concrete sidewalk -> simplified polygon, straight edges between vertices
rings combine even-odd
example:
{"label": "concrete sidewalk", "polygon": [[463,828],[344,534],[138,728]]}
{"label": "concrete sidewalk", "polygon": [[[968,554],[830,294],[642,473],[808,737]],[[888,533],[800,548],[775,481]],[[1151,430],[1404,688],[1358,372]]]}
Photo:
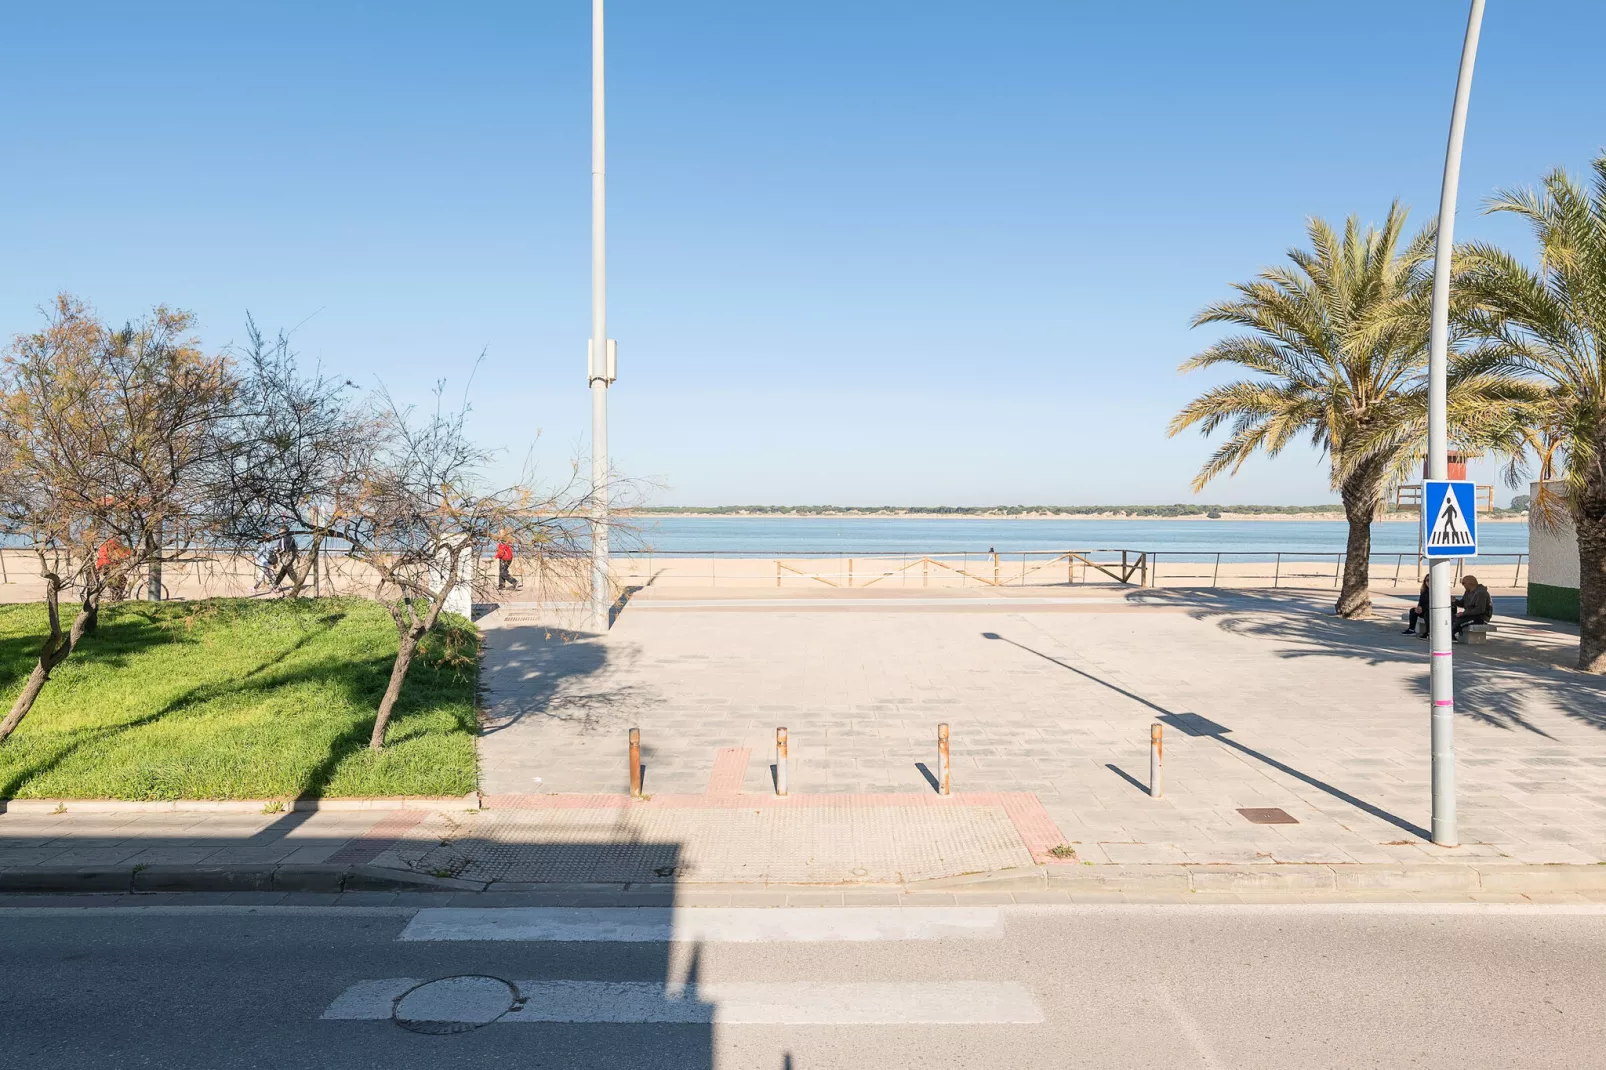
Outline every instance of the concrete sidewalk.
{"label": "concrete sidewalk", "polygon": [[[1108,589],[1035,595],[831,598],[810,590],[788,598],[633,601],[606,638],[562,631],[531,606],[510,606],[486,619],[481,804],[389,811],[103,813],[81,803],[16,805],[0,815],[0,880],[102,866],[111,885],[234,868],[364,870],[469,887],[571,884],[916,888],[936,880],[1106,889],[1383,889],[1500,894],[1606,888],[1606,682],[1566,669],[1569,630],[1514,615],[1519,606],[1501,599],[1498,637],[1485,647],[1457,647],[1460,847],[1429,844],[1425,649],[1390,620],[1339,621],[1323,610],[1324,596],[1295,592],[1115,592]],[[1165,798],[1147,794],[1147,742],[1151,723],[1165,726]],[[937,723],[952,725],[954,797],[935,794]],[[647,800],[627,799],[626,731],[640,726]],[[790,729],[790,797],[775,797],[772,764],[774,728]],[[1287,823],[1255,824],[1255,812],[1274,809]]]}
{"label": "concrete sidewalk", "polygon": [[1606,866],[1512,864],[1485,858],[1417,864],[1093,864],[1042,849],[1058,833],[1030,798],[975,795],[925,802],[906,796],[796,796],[788,799],[704,795],[631,800],[620,796],[549,796],[492,800],[500,808],[247,815],[181,811],[164,814],[0,814],[0,896],[28,893],[138,893],[205,892],[248,897],[340,893],[400,892],[541,894],[546,901],[576,905],[642,902],[784,904],[884,901],[868,894],[922,902],[943,894],[996,894],[1004,901],[1106,901],[1189,901],[1189,897],[1258,901],[1267,895],[1327,901],[1378,900],[1606,902]]}
{"label": "concrete sidewalk", "polygon": [[[956,791],[1033,794],[1081,859],[1099,864],[1592,864],[1606,861],[1606,682],[1566,668],[1575,630],[1518,616],[1520,600],[1499,599],[1499,632],[1487,646],[1457,648],[1460,848],[1437,848],[1427,841],[1429,781],[1425,648],[1392,619],[1409,599],[1378,595],[1378,620],[1334,619],[1322,593],[1092,590],[941,598],[814,591],[687,600],[678,588],[663,597],[636,595],[606,638],[564,632],[530,606],[513,605],[486,619],[482,789],[496,795],[623,793],[626,731],[640,726],[648,793],[701,793],[723,749],[746,749],[756,756],[739,781],[750,796],[769,794],[774,729],[789,728],[792,791],[826,795],[930,793],[937,723],[951,724]],[[1148,735],[1153,722],[1165,726],[1166,797],[1147,795]],[[1253,825],[1241,811],[1281,808],[1295,824]]]}

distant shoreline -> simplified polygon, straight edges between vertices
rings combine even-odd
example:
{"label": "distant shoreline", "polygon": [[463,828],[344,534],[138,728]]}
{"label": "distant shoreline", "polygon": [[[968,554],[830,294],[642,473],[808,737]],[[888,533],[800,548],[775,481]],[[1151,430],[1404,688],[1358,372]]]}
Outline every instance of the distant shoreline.
{"label": "distant shoreline", "polygon": [[[1217,518],[1201,513],[1182,515],[1133,515],[1116,512],[1088,513],[944,513],[911,511],[885,512],[824,511],[816,512],[703,512],[639,509],[629,511],[630,517],[661,519],[666,518],[756,520],[857,519],[982,521],[1016,520],[1039,521],[1068,521],[1087,520],[1136,522],[1215,521],[1342,522],[1347,519],[1342,512],[1277,513],[1261,513],[1222,511]],[[1481,523],[1527,523],[1527,514],[1485,515],[1478,517]],[[1419,523],[1415,515],[1398,515],[1379,518],[1374,523]]]}

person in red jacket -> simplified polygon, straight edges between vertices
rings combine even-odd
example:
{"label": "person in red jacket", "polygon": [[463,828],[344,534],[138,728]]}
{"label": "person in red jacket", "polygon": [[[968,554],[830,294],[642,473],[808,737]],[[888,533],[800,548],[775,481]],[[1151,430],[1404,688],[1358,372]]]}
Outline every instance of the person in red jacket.
{"label": "person in red jacket", "polygon": [[513,548],[504,535],[499,541],[495,553],[495,557],[498,563],[498,592],[506,586],[510,586],[517,590],[521,584],[512,576],[510,571],[513,558]]}
{"label": "person in red jacket", "polygon": [[106,593],[110,601],[121,601],[126,597],[128,578],[126,569],[120,566],[131,556],[129,551],[115,536],[104,542],[99,548],[96,557],[96,570],[102,574],[105,580]]}

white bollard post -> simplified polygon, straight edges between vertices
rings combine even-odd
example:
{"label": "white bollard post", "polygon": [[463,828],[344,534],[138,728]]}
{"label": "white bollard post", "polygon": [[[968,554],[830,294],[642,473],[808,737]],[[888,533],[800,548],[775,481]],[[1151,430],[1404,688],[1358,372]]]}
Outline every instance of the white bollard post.
{"label": "white bollard post", "polygon": [[788,778],[787,774],[788,752],[788,742],[787,729],[779,726],[776,730],[776,764],[775,791],[778,796],[786,796],[788,792]]}

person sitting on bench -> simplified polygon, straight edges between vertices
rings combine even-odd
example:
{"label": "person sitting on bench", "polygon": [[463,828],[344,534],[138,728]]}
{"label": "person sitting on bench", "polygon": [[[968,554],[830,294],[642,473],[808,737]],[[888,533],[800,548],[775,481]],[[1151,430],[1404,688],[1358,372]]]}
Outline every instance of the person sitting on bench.
{"label": "person sitting on bench", "polygon": [[1424,577],[1417,602],[1409,611],[1408,625],[1402,634],[1411,634],[1416,632],[1419,619],[1427,616],[1428,610],[1430,593],[1430,582],[1428,577]]}
{"label": "person sitting on bench", "polygon": [[1463,577],[1461,582],[1466,591],[1462,597],[1455,599],[1455,605],[1458,609],[1454,616],[1452,627],[1452,638],[1460,638],[1463,629],[1470,625],[1487,623],[1493,616],[1492,597],[1487,588],[1480,584],[1475,576],[1468,574]]}

